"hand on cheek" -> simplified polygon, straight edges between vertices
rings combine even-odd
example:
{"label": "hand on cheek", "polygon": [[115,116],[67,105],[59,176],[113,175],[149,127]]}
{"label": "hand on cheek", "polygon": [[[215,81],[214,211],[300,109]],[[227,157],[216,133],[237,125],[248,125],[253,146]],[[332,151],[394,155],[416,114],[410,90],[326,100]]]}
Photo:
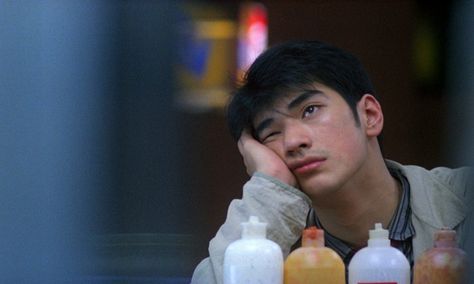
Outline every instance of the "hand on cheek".
{"label": "hand on cheek", "polygon": [[289,185],[296,187],[298,186],[297,181],[295,177],[288,168],[284,161],[273,151],[253,138],[248,131],[244,131],[241,136],[238,142],[238,147],[244,161],[247,171],[250,176],[257,172],[259,172],[273,177]]}

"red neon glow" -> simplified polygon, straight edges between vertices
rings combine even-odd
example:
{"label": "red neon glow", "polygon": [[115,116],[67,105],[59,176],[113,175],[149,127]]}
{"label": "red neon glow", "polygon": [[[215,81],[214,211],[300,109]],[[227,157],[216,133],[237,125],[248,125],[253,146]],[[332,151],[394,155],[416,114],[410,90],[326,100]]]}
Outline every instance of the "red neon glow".
{"label": "red neon glow", "polygon": [[242,5],[240,12],[239,37],[238,56],[238,70],[240,74],[246,71],[249,66],[251,65],[258,55],[264,51],[267,46],[268,36],[268,22],[266,9],[261,3],[248,3]]}

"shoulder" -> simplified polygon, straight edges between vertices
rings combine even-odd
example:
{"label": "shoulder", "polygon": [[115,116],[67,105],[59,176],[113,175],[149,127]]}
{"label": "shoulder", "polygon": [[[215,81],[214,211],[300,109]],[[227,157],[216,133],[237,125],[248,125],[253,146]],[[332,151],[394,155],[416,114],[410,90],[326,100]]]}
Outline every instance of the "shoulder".
{"label": "shoulder", "polygon": [[427,224],[435,228],[447,227],[453,228],[462,222],[468,213],[473,202],[473,196],[472,183],[473,173],[472,168],[466,167],[453,169],[444,167],[438,167],[430,170],[425,168],[413,165],[404,165],[391,161],[387,161],[387,167],[398,169],[407,179],[410,185],[410,204],[414,217]]}
{"label": "shoulder", "polygon": [[387,166],[390,168],[394,168],[400,170],[405,177],[409,180],[410,186],[416,190],[421,190],[417,188],[422,188],[431,191],[435,188],[439,188],[450,191],[460,197],[468,197],[472,198],[472,190],[468,190],[474,185],[474,169],[470,167],[451,168],[445,167],[437,167],[432,169],[428,169],[414,165],[403,165],[393,161],[387,160]]}
{"label": "shoulder", "polygon": [[433,176],[435,178],[445,185],[446,187],[451,188],[458,188],[458,189],[464,185],[464,190],[468,187],[473,184],[473,180],[474,174],[473,168],[469,167],[465,167],[457,168],[453,169],[444,167],[438,167],[429,171]]}

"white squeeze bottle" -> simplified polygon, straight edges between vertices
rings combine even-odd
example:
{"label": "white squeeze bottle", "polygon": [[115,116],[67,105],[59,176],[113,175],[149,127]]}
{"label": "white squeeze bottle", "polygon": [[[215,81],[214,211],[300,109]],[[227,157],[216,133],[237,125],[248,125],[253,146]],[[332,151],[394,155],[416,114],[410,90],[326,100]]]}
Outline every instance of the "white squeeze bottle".
{"label": "white squeeze bottle", "polygon": [[225,251],[223,272],[224,284],[241,284],[245,283],[250,284],[254,283],[263,284],[283,284],[283,257],[281,249],[278,244],[270,240],[266,239],[266,223],[259,222],[258,217],[251,216],[248,222],[242,223],[242,235],[241,239],[235,241],[230,244]]}
{"label": "white squeeze bottle", "polygon": [[369,230],[369,235],[368,246],[360,250],[354,255],[349,264],[348,271],[348,284],[357,284],[362,283],[366,284],[377,283],[406,284],[410,284],[410,265],[404,254],[396,248],[390,246],[390,241],[388,238],[388,230],[383,229],[381,223],[375,223],[375,230]]}

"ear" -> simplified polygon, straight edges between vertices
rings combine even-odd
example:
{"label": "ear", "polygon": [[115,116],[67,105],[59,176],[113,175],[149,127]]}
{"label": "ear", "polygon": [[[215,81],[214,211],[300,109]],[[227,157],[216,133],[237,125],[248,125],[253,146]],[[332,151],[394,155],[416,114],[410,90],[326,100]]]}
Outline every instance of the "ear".
{"label": "ear", "polygon": [[367,136],[372,137],[376,137],[382,132],[384,120],[383,115],[382,109],[379,102],[374,96],[369,94],[365,94],[361,99],[358,104],[359,109],[360,113],[360,123],[365,129]]}

